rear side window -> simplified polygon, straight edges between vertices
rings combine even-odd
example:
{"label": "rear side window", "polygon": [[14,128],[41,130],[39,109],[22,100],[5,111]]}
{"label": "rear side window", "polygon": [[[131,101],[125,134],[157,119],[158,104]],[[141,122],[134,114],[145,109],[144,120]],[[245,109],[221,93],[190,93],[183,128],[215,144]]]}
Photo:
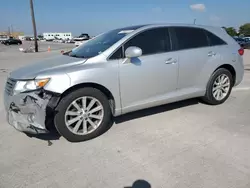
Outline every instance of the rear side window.
{"label": "rear side window", "polygon": [[175,50],[180,50],[196,48],[209,46],[208,42],[207,37],[203,29],[187,27],[173,27],[172,29],[171,27],[171,32],[175,39],[174,46],[175,46]]}
{"label": "rear side window", "polygon": [[157,28],[155,29],[151,29],[143,32],[137,35],[130,40],[124,45],[124,49],[126,50],[127,48],[131,46],[135,46],[141,48],[142,50],[142,55],[146,55],[153,54],[161,53],[165,52],[170,51],[171,48],[170,43],[168,29],[166,28]]}
{"label": "rear side window", "polygon": [[212,33],[208,31],[205,31],[208,38],[208,39],[210,46],[223,45],[228,44],[226,42],[217,36]]}

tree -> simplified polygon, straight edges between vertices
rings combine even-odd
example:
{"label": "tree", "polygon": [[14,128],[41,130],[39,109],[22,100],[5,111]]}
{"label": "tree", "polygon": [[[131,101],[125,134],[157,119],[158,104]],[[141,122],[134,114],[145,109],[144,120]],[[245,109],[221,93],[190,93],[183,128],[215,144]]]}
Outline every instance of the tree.
{"label": "tree", "polygon": [[237,34],[237,32],[235,28],[233,27],[227,27],[229,28],[225,28],[226,32],[231,36],[236,36]]}
{"label": "tree", "polygon": [[33,26],[34,38],[35,52],[38,52],[38,48],[37,37],[36,25],[34,13],[33,2],[33,0],[30,0],[30,4],[31,14],[32,22]]}
{"label": "tree", "polygon": [[250,36],[250,23],[247,23],[245,24],[241,26],[240,25],[239,33],[244,35],[245,36]]}

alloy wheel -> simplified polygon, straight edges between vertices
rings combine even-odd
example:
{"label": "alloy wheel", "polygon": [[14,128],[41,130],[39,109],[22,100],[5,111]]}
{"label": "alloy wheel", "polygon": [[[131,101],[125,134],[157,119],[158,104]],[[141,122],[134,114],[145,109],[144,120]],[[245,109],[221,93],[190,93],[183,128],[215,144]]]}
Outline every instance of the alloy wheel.
{"label": "alloy wheel", "polygon": [[104,110],[103,106],[99,100],[93,97],[88,96],[84,96],[76,99],[69,105],[65,113],[65,123],[68,129],[73,133],[79,135],[85,135],[90,133],[94,131],[99,127],[103,120],[104,114]]}
{"label": "alloy wheel", "polygon": [[214,82],[212,91],[213,95],[214,98],[218,101],[220,101],[224,99],[227,95],[230,89],[230,81],[229,77],[225,74],[222,74],[220,75],[216,78]]}

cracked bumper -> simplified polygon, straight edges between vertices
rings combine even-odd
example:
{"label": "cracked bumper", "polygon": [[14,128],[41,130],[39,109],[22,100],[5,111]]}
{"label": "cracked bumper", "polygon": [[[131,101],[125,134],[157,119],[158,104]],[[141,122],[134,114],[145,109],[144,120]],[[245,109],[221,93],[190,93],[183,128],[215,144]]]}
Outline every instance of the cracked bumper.
{"label": "cracked bumper", "polygon": [[47,133],[48,131],[46,128],[45,122],[46,118],[46,108],[52,96],[40,91],[33,91],[35,92],[22,93],[14,95],[8,95],[5,91],[4,94],[4,102],[7,118],[8,123],[14,127],[16,129],[21,132],[29,133],[34,134]]}

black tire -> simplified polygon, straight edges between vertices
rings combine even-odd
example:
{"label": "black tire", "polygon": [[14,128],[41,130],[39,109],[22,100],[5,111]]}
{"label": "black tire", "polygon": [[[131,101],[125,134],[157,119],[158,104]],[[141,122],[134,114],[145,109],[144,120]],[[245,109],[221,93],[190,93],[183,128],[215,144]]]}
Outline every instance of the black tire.
{"label": "black tire", "polygon": [[[56,109],[56,114],[54,118],[54,123],[56,128],[60,135],[64,137],[66,139],[71,142],[79,142],[89,140],[94,138],[102,134],[107,131],[110,127],[112,123],[112,114],[108,99],[107,98],[100,90],[94,88],[88,87],[84,88],[82,88],[74,91],[62,98],[58,105]],[[104,114],[103,119],[101,123],[97,129],[90,133],[86,135],[78,135],[71,132],[67,127],[65,123],[64,116],[66,111],[68,107],[72,102],[78,98],[84,96],[88,96],[93,97],[99,100],[102,105],[104,110]]]}
{"label": "black tire", "polygon": [[[206,103],[212,105],[218,105],[224,103],[228,98],[230,96],[233,85],[233,78],[231,72],[224,68],[219,68],[213,73],[207,85],[206,93],[204,97],[202,97],[202,100]],[[229,90],[227,94],[222,100],[218,100],[214,97],[212,91],[213,93],[213,86],[216,79],[221,75],[223,75],[223,74],[227,75],[229,79],[230,83],[230,85]]]}

